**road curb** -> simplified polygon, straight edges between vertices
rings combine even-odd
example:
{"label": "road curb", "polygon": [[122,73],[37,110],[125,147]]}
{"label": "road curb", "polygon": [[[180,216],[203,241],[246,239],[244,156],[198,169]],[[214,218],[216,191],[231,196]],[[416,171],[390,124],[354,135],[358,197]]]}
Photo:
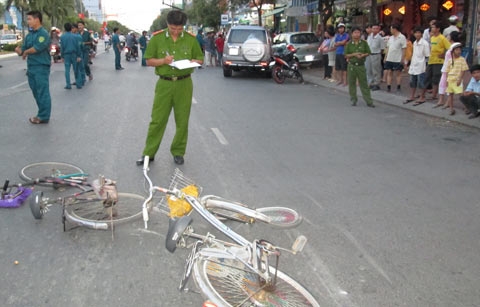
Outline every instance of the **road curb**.
{"label": "road curb", "polygon": [[[445,110],[434,109],[432,108],[434,104],[427,102],[421,105],[415,107],[410,104],[403,104],[406,98],[405,96],[397,95],[380,90],[381,91],[372,91],[372,98],[376,103],[385,104],[393,106],[420,114],[426,115],[437,118],[475,128],[480,129],[480,121],[478,118],[472,119],[468,119],[468,115],[465,115],[464,112],[456,108],[457,114],[453,116],[448,115]],[[323,80],[321,77],[323,70],[318,68],[302,70],[305,81],[309,83],[338,91],[344,92],[348,97],[348,87],[343,87],[336,86],[336,83],[329,82],[328,80]],[[357,86],[357,93],[359,100],[362,99],[361,92]]]}
{"label": "road curb", "polygon": [[13,52],[13,53],[6,54],[0,55],[0,59],[4,58],[15,57],[13,56],[18,56],[17,54]]}

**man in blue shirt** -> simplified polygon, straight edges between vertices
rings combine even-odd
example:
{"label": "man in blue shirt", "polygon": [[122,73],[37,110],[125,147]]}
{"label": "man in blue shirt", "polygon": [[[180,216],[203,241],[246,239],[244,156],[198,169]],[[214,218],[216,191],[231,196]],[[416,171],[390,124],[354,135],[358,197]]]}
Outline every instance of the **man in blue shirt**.
{"label": "man in blue shirt", "polygon": [[140,48],[142,52],[142,66],[147,66],[145,58],[145,54],[147,45],[147,36],[146,38],[147,31],[143,31],[142,34],[142,35],[139,39]]}
{"label": "man in blue shirt", "polygon": [[37,116],[29,118],[30,123],[35,124],[45,124],[49,122],[51,111],[51,98],[49,90],[49,79],[51,60],[49,51],[50,39],[48,31],[43,28],[42,23],[42,14],[38,11],[31,11],[27,13],[27,24],[31,30],[25,38],[22,47],[18,46],[15,50],[18,55],[27,60],[27,68],[28,82],[38,107],[38,111]]}
{"label": "man in blue shirt", "polygon": [[[60,42],[61,46],[61,55],[64,60],[66,84],[65,89],[71,89],[70,74],[71,67],[73,67],[74,74],[77,70],[76,65],[78,64],[76,63],[81,61],[81,57],[82,55],[79,43],[77,37],[71,33],[72,27],[71,23],[65,23],[64,28],[66,32],[62,34]],[[77,78],[77,74],[75,74],[75,82],[78,88],[82,88],[82,83]]]}
{"label": "man in blue shirt", "polygon": [[349,39],[349,35],[345,31],[345,26],[343,23],[339,23],[337,27],[338,28],[338,32],[335,38],[336,55],[335,60],[335,67],[337,75],[337,79],[338,81],[337,86],[343,84],[343,86],[347,86],[347,63],[344,54],[344,48]]}
{"label": "man in blue shirt", "polygon": [[461,101],[470,112],[471,114],[468,119],[472,119],[479,116],[480,114],[479,110],[480,106],[480,65],[476,64],[471,67],[470,70],[472,77],[463,94],[460,98]]}
{"label": "man in blue shirt", "polygon": [[121,49],[120,40],[118,30],[119,32],[119,28],[117,27],[116,26],[113,30],[114,33],[112,37],[112,44],[115,55],[115,69],[117,70],[121,70],[125,69],[121,66],[120,62],[121,60],[121,54],[120,56]]}

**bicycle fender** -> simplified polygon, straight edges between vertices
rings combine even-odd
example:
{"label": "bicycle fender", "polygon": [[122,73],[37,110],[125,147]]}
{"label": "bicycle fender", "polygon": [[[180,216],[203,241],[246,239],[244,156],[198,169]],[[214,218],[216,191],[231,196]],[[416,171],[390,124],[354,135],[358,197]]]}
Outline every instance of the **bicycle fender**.
{"label": "bicycle fender", "polygon": [[190,216],[183,216],[175,220],[174,218],[169,220],[169,224],[168,231],[166,237],[166,249],[172,253],[176,250],[177,244],[186,228],[194,221]]}

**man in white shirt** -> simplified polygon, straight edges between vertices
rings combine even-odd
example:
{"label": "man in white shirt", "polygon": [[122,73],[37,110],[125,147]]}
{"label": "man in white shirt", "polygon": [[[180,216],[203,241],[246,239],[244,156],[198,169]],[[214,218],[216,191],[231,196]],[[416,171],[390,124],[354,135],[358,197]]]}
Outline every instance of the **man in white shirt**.
{"label": "man in white shirt", "polygon": [[415,42],[413,44],[413,52],[411,62],[409,69],[411,94],[410,98],[405,101],[404,104],[411,102],[415,100],[415,95],[417,87],[421,93],[420,97],[418,101],[414,103],[414,106],[418,105],[425,102],[424,92],[423,90],[425,87],[425,77],[426,65],[427,63],[426,58],[430,56],[430,48],[429,43],[425,41],[422,37],[422,29],[418,27],[414,29]]}
{"label": "man in white shirt", "polygon": [[385,63],[384,68],[387,74],[387,91],[390,92],[391,90],[392,79],[393,77],[393,72],[396,71],[396,76],[397,92],[401,91],[400,90],[401,80],[401,74],[404,68],[405,60],[405,50],[407,45],[405,36],[400,32],[400,26],[397,24],[391,24],[391,35],[388,42],[385,59],[384,60]]}
{"label": "man in white shirt", "polygon": [[471,67],[470,70],[472,77],[463,94],[460,98],[461,101],[470,112],[471,114],[468,119],[472,119],[480,115],[479,111],[480,107],[480,65],[476,64]]}
{"label": "man in white shirt", "polygon": [[367,79],[370,83],[370,89],[375,91],[380,89],[379,85],[381,80],[382,69],[381,62],[381,53],[384,48],[384,42],[383,38],[380,34],[380,27],[377,23],[372,26],[372,31],[367,38],[367,42],[370,48],[371,52],[367,59],[366,65],[367,75]]}
{"label": "man in white shirt", "polygon": [[449,38],[449,36],[451,32],[455,31],[460,32],[460,29],[456,26],[458,22],[459,18],[455,15],[453,15],[449,17],[450,26],[444,29],[443,34],[448,40]]}
{"label": "man in white shirt", "polygon": [[428,20],[428,26],[424,31],[423,35],[423,39],[429,43],[430,45],[430,33],[431,27],[436,21],[436,17],[429,17]]}

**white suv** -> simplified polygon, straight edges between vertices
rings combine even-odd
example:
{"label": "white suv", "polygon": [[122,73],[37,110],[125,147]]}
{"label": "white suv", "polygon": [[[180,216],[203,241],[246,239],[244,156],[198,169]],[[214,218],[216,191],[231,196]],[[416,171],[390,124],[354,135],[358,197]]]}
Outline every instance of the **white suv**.
{"label": "white suv", "polygon": [[19,41],[17,37],[17,35],[13,34],[3,34],[5,35],[0,35],[0,46],[2,50],[3,48],[3,46],[7,44],[15,44]]}
{"label": "white suv", "polygon": [[271,72],[268,64],[272,56],[272,44],[270,36],[265,28],[258,26],[237,26],[230,29],[225,40],[222,62],[223,68],[223,73],[225,77],[232,77],[232,70],[237,71],[244,70],[265,72],[265,77],[271,77]]}

